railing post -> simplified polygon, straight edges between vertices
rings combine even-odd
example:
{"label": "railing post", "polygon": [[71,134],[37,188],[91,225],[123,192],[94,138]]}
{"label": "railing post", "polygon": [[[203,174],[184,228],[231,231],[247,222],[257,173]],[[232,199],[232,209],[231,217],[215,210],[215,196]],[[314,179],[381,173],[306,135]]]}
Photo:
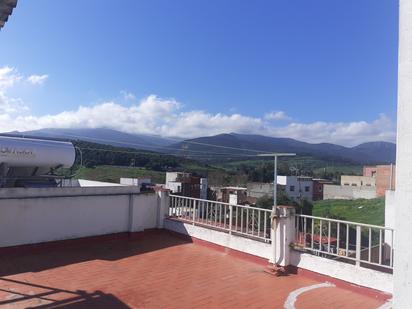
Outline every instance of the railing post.
{"label": "railing post", "polygon": [[192,221],[192,225],[195,225],[196,213],[196,205],[197,201],[195,200],[193,200],[193,212]]}
{"label": "railing post", "polygon": [[360,266],[361,254],[361,226],[357,225],[356,228],[356,266]]}
{"label": "railing post", "polygon": [[169,209],[171,201],[172,200],[169,195],[169,191],[167,190],[163,190],[161,189],[156,192],[158,197],[157,202],[157,228],[163,228],[164,226],[164,219],[170,215],[170,211]]}
{"label": "railing post", "polygon": [[232,228],[233,212],[233,206],[231,205],[229,205],[229,234],[232,234]]}

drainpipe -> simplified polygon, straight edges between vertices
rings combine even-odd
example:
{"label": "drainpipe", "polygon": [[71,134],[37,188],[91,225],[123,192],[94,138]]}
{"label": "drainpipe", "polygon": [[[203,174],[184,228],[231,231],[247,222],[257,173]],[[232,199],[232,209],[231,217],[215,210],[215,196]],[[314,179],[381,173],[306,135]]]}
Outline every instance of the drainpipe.
{"label": "drainpipe", "polygon": [[274,212],[272,212],[271,229],[271,242],[272,254],[271,259],[269,262],[275,266],[278,264],[277,257],[278,253],[277,252],[277,242],[278,222],[279,224],[278,216],[278,212],[276,207]]}

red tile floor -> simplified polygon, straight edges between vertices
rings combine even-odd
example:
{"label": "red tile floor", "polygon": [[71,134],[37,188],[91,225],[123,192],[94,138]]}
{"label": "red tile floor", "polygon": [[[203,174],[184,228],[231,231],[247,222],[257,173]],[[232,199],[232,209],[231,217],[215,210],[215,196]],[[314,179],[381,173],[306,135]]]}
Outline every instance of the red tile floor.
{"label": "red tile floor", "polygon": [[[132,236],[122,235],[75,240],[0,250],[0,308],[214,308],[283,308],[290,293],[300,288],[324,282],[331,278],[302,274],[277,277],[264,272],[265,266],[257,260],[249,259],[241,254],[206,245],[202,242],[186,240],[164,231],[152,231]],[[349,288],[338,284],[334,287],[323,287],[308,291],[298,296],[294,305],[297,308],[376,308],[385,302],[387,296],[367,289],[355,287]]]}

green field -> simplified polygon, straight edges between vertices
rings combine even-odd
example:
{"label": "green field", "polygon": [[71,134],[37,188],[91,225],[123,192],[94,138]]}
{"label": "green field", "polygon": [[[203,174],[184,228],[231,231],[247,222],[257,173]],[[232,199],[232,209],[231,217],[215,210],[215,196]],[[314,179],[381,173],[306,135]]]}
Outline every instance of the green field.
{"label": "green field", "polygon": [[78,170],[75,176],[75,178],[87,179],[92,180],[108,182],[119,183],[120,177],[147,177],[151,178],[153,183],[164,183],[165,179],[165,172],[149,170],[142,168],[135,167],[109,166],[104,165],[91,168],[83,167]]}
{"label": "green field", "polygon": [[312,214],[315,216],[324,217],[370,224],[379,225],[384,225],[384,220],[385,202],[384,198],[377,198],[368,200],[364,199],[352,200],[327,200],[317,201],[312,204],[314,205]]}
{"label": "green field", "polygon": [[[362,175],[362,166],[349,163],[336,163],[307,156],[299,156],[287,159],[283,158],[279,159],[278,168],[280,174],[294,174],[298,170],[300,174],[305,175],[322,178],[334,178],[338,179],[340,175]],[[258,160],[252,159],[250,160],[245,160],[216,163],[212,164],[215,168],[220,168],[232,173],[244,172],[246,170],[267,168],[272,169],[272,160]]]}
{"label": "green field", "polygon": [[315,175],[316,175],[320,177],[324,174],[331,175],[337,175],[335,174],[344,175],[362,175],[362,166],[356,165],[346,165],[338,164],[334,165],[330,164],[326,164],[325,167],[317,168],[313,169],[314,176]]}

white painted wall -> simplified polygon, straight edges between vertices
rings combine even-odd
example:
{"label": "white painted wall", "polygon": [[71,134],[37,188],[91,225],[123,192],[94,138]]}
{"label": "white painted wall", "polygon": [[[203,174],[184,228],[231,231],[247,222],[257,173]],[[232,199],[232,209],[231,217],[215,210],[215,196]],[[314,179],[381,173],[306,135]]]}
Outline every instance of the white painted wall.
{"label": "white painted wall", "polygon": [[[393,293],[393,276],[390,274],[374,270],[356,266],[354,265],[320,257],[313,255],[292,250],[291,259],[291,264],[300,268],[312,271],[321,274],[356,284],[362,286],[367,287],[389,293]],[[409,308],[407,307],[398,307],[401,308]]]}
{"label": "white painted wall", "polygon": [[270,258],[271,250],[271,245],[266,243],[246,238],[207,228],[192,225],[192,224],[170,219],[166,219],[164,223],[164,228],[182,234],[187,235],[225,247],[268,259]]}
{"label": "white painted wall", "polygon": [[122,184],[106,182],[97,181],[82,179],[63,179],[62,182],[62,187],[114,187],[123,186]]}
{"label": "white painted wall", "polygon": [[173,182],[178,180],[178,178],[185,178],[190,177],[191,174],[190,173],[180,172],[166,172],[166,177],[165,181],[167,186],[168,182]]}
{"label": "white painted wall", "polygon": [[412,232],[412,0],[399,0],[400,10],[399,17],[400,21],[399,30],[398,84],[397,151],[396,174],[396,203],[397,201],[395,220],[396,228],[394,276],[394,308],[410,308],[411,304],[412,278],[412,247],[410,244],[410,239]]}
{"label": "white painted wall", "polygon": [[200,181],[200,199],[207,199],[208,195],[208,179],[206,178],[201,178]]}
{"label": "white painted wall", "polygon": [[149,178],[126,178],[122,177],[121,179],[120,177],[120,184],[125,185],[132,186],[136,186],[140,187],[143,184],[149,184],[151,183],[151,179]]}
{"label": "white painted wall", "polygon": [[236,205],[238,204],[238,195],[236,194],[229,194],[229,204]]}
{"label": "white painted wall", "polygon": [[180,193],[182,190],[182,183],[180,182],[172,181],[168,181],[170,182],[166,182],[165,188],[170,190],[172,194],[173,193]]}
{"label": "white painted wall", "polygon": [[135,187],[120,187],[58,188],[25,189],[21,188],[0,189],[0,247],[3,247],[83,237],[131,231],[141,231],[148,228],[155,228],[158,224],[158,195],[154,193],[146,194],[138,194]]}
{"label": "white painted wall", "polygon": [[[310,178],[304,178],[296,176],[277,176],[277,184],[283,186],[284,186],[286,195],[290,198],[294,200],[305,199],[311,201],[313,198],[313,180]],[[308,188],[308,191],[305,189]]]}
{"label": "white painted wall", "polygon": [[123,186],[122,184],[106,182],[97,181],[81,179],[78,179],[79,185],[81,187],[114,187]]}

